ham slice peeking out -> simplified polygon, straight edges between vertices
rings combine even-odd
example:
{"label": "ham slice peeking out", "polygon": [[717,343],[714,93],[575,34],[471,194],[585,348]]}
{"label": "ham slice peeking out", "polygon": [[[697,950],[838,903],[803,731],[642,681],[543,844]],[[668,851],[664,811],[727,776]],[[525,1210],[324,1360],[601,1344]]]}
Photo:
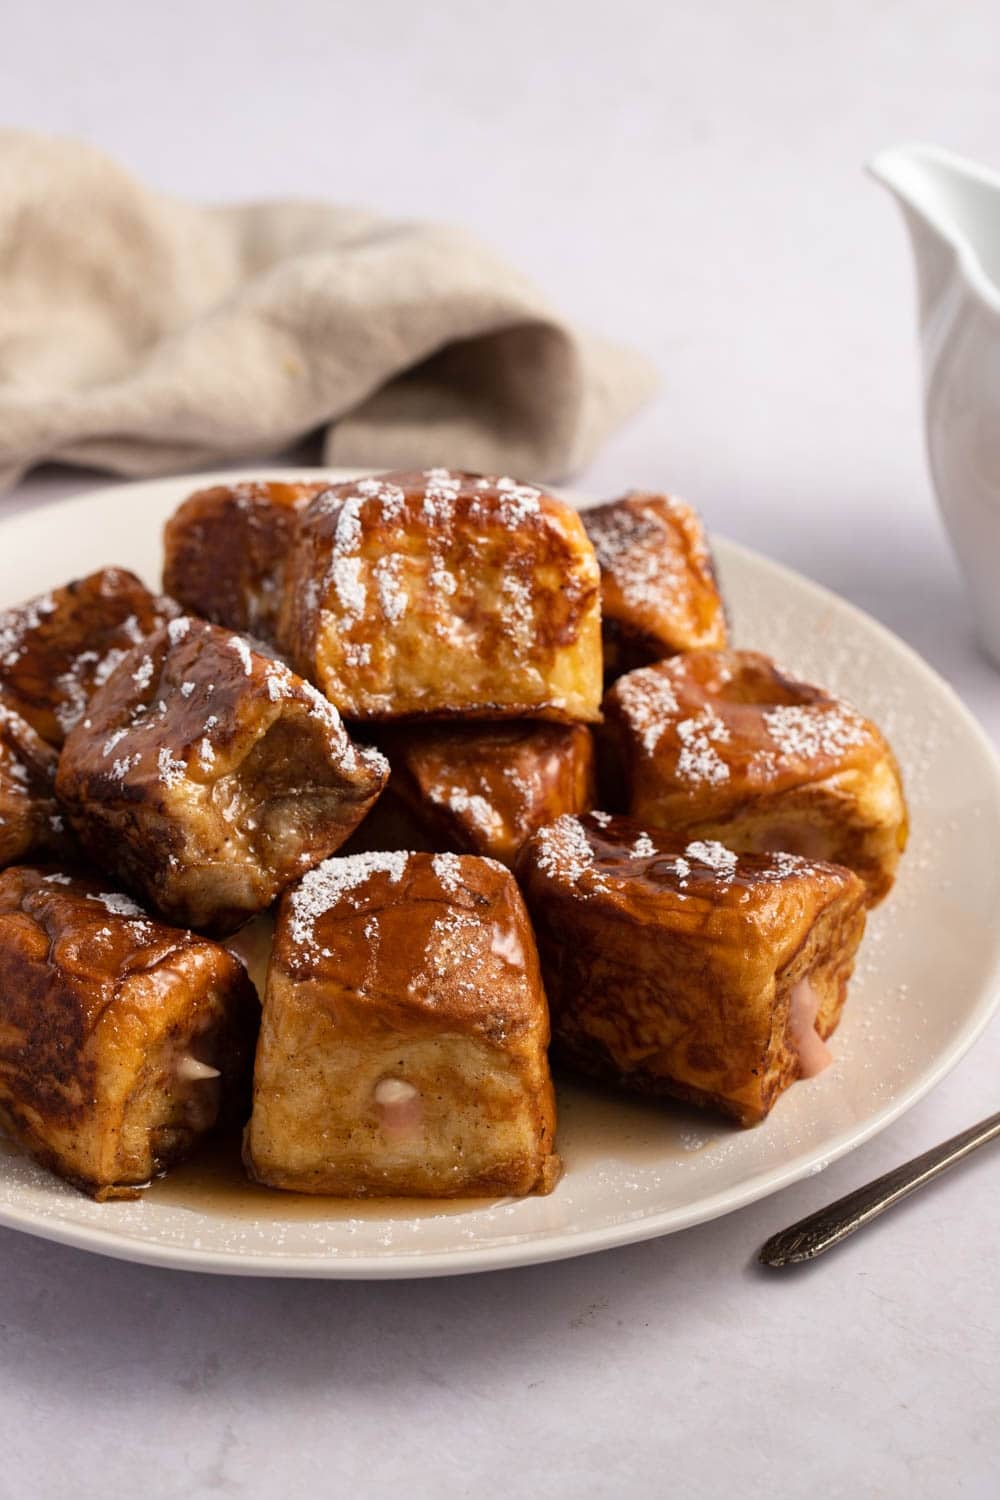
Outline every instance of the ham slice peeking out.
{"label": "ham slice peeking out", "polygon": [[410,1084],[399,1078],[381,1078],[374,1090],[374,1097],[380,1128],[387,1141],[403,1142],[413,1139],[419,1133],[422,1123],[422,1105],[419,1092]]}
{"label": "ham slice peeking out", "polygon": [[819,998],[808,978],[804,978],[794,986],[791,994],[788,1024],[788,1039],[793,1050],[797,1052],[800,1064],[800,1077],[809,1078],[821,1072],[832,1062],[832,1054],[815,1029],[819,1006]]}

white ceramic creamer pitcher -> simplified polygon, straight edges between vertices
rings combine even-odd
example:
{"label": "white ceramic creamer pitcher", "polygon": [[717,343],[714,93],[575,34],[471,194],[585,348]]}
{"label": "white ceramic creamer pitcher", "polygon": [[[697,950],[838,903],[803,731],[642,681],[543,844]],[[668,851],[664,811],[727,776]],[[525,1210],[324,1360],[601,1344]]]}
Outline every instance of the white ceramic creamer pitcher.
{"label": "white ceramic creamer pitcher", "polygon": [[902,208],[916,259],[924,379],[925,419],[929,460],[939,503],[969,588],[981,642],[994,663],[1000,666],[1000,176],[937,147],[906,145],[885,150],[870,163],[870,172],[894,193]]}

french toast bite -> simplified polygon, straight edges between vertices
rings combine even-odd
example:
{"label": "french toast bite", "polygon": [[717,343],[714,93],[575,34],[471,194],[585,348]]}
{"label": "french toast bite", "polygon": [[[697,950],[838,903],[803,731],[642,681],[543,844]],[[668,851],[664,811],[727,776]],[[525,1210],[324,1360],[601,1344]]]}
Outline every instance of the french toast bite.
{"label": "french toast bite", "polygon": [[165,553],[163,583],[166,592],[192,613],[238,632],[247,632],[264,641],[274,641],[285,582],[285,567],[298,511],[326,486],[317,482],[261,482],[214,486],[191,495],[167,522],[164,533]]}
{"label": "french toast bite", "polygon": [[536,717],[566,721],[598,720],[601,686],[599,575],[594,552],[576,512],[537,488],[506,478],[482,478],[436,469],[421,473],[393,474],[332,486],[300,512],[287,572],[279,642],[297,671],[317,684],[348,718],[377,720],[419,716]]}
{"label": "french toast bite", "polygon": [[510,721],[505,723],[406,725],[379,737],[392,767],[391,789],[404,800],[425,830],[443,847],[489,856],[510,866],[529,835],[564,812],[586,812],[595,802],[595,763],[592,733],[586,725],[563,725],[532,721]]}
{"label": "french toast bite", "polygon": [[727,622],[707,537],[697,512],[683,502],[666,495],[634,491],[618,499],[580,513],[600,565],[605,676],[609,680],[642,665],[685,651],[701,648],[720,649],[727,645]]}
{"label": "french toast bite", "polygon": [[30,724],[0,698],[0,868],[22,859],[33,850],[57,851],[63,839],[63,820],[55,798],[54,783],[58,759],[56,750],[40,738]]}
{"label": "french toast bite", "polygon": [[864,879],[872,906],[890,890],[907,835],[907,814],[899,769],[891,750],[878,728],[841,700],[785,674],[767,657],[753,651],[689,652],[621,677],[604,698],[607,741],[623,776],[627,811],[643,822],[696,838],[719,839],[738,852],[786,851],[849,866]]}
{"label": "french toast bite", "polygon": [[284,887],[340,846],[378,796],[389,770],[379,753],[354,746],[335,708],[316,690],[238,635],[183,615],[130,654],[90,702],[87,718],[71,733],[60,760],[56,791],[87,855],[171,920],[201,929],[225,933],[270,904]]}
{"label": "french toast bite", "polygon": [[547,1060],[548,1017],[531,927],[513,875],[493,861],[470,856],[392,853],[327,860],[286,893],[280,905],[256,1060],[253,1113],[245,1135],[244,1158],[252,1177],[275,1188],[343,1196],[490,1196],[549,1192],[559,1171],[554,1149],[555,1107]]}
{"label": "french toast bite", "polygon": [[19,606],[0,612],[0,696],[49,743],[60,748],[69,732],[84,715],[89,699],[129,651],[179,612],[172,601],[152,595],[133,573],[110,566]]}
{"label": "french toast bite", "polygon": [[19,865],[0,873],[0,1121],[35,1159],[99,1200],[132,1196],[154,1176],[189,1154],[200,1138],[225,1118],[236,1122],[245,1106],[257,1006],[252,986],[239,962],[213,942],[153,921],[127,897],[97,881]]}
{"label": "french toast bite", "polygon": [[554,1055],[580,1071],[640,1092],[669,1095],[720,1109],[746,1127],[763,1121],[782,1091],[797,1079],[819,1072],[829,1058],[824,1044],[838,1023],[865,919],[864,887],[852,871],[786,854],[738,856],[717,842],[680,840],[625,818],[596,813],[578,818],[567,816],[539,831],[523,851],[517,868],[535,927],[552,1020]]}

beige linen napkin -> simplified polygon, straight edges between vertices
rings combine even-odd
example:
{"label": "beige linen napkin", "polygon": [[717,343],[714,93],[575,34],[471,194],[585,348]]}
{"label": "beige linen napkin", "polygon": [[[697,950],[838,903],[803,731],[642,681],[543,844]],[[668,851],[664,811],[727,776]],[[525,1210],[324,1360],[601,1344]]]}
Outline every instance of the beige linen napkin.
{"label": "beige linen napkin", "polygon": [[529,282],[460,229],[388,219],[320,203],[282,202],[206,209],[148,191],[98,151],[78,142],[0,131],[0,487],[9,486],[32,465],[49,458],[148,476],[279,449],[317,428],[326,427],[325,462],[378,468],[443,465],[548,479],[562,478],[586,462],[608,433],[648,395],[655,380],[645,360],[569,328]]}

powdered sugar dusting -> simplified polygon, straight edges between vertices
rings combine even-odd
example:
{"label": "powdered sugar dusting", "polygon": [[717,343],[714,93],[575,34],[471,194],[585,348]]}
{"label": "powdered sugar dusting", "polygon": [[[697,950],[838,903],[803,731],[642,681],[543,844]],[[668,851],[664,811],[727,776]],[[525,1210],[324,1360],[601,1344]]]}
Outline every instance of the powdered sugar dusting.
{"label": "powdered sugar dusting", "polygon": [[373,570],[377,596],[383,613],[391,624],[397,623],[406,612],[408,601],[406,590],[402,585],[403,559],[400,554],[389,554],[378,561]]}
{"label": "powdered sugar dusting", "polygon": [[848,705],[839,704],[815,706],[782,705],[766,711],[763,717],[769,736],[784,755],[807,760],[820,756],[838,757],[854,746],[864,743],[868,736],[864,722]]}
{"label": "powdered sugar dusting", "polygon": [[340,507],[334,529],[333,546],[335,554],[344,555],[357,551],[361,543],[362,532],[360,519],[362,503],[361,497],[357,495],[339,502]]}
{"label": "powdered sugar dusting", "polygon": [[[375,503],[378,507],[382,524],[400,520],[404,512],[405,496],[400,487],[375,478],[359,481],[353,494],[346,497],[332,496],[326,504],[337,508],[326,587],[332,589],[343,615],[349,619],[361,620],[366,613],[368,601],[364,560],[360,555],[364,534],[363,513],[366,505]],[[407,600],[399,581],[402,560],[386,557],[374,566],[373,576],[380,605],[387,618],[394,623],[405,610]]]}
{"label": "powdered sugar dusting", "polygon": [[[667,854],[654,850],[653,855],[658,855],[654,872],[645,872],[662,882],[668,875],[672,876],[676,887],[676,894],[682,899],[686,899],[685,894],[691,871],[690,861],[681,854]],[[651,857],[634,845],[632,851],[633,856],[646,858]]]}
{"label": "powdered sugar dusting", "polygon": [[[104,623],[94,622],[87,627],[88,645],[67,653],[67,641],[46,631],[46,622],[63,607],[50,595],[0,615],[0,666],[13,667],[30,650],[39,651],[41,661],[54,673],[51,709],[63,734],[68,735],[83,717],[94,689],[104,684],[124,658],[128,649],[145,638],[136,614],[129,614],[121,623],[108,618]],[[54,661],[64,662],[69,655],[67,670],[55,673]],[[70,617],[67,623],[68,639],[78,627]],[[139,670],[144,678],[154,669],[143,664]],[[54,659],[50,667],[47,659],[51,651]],[[116,570],[104,570],[109,575]]]}
{"label": "powdered sugar dusting", "polygon": [[719,880],[730,883],[737,870],[738,856],[718,841],[707,841],[693,841],[687,845],[684,852],[687,859],[696,861],[708,867]]}
{"label": "powdered sugar dusting", "polygon": [[353,667],[363,667],[369,665],[371,661],[372,651],[371,643],[367,641],[363,642],[344,641],[342,646],[344,659],[347,665]]}
{"label": "powdered sugar dusting", "polygon": [[128,731],[124,726],[112,732],[104,743],[102,749],[102,754],[105,758],[110,754],[111,750],[127,735]]}
{"label": "powdered sugar dusting", "polygon": [[292,673],[284,664],[277,662],[270,662],[266,667],[264,680],[268,698],[272,703],[278,703],[291,697],[294,693],[296,680]]}
{"label": "powdered sugar dusting", "polygon": [[390,771],[390,765],[387,759],[377,748],[369,746],[356,747],[359,760],[375,775],[381,778],[388,778]]}
{"label": "powdered sugar dusting", "polygon": [[657,667],[633,672],[619,679],[613,691],[626,715],[643,751],[652,756],[667,725],[680,709],[673,686],[667,677]]}
{"label": "powdered sugar dusting", "polygon": [[769,855],[770,868],[766,873],[766,878],[779,880],[791,875],[799,875],[813,872],[816,867],[805,857],[784,851],[778,851]]}
{"label": "powdered sugar dusting", "polygon": [[134,755],[117,758],[111,765],[110,776],[116,780],[122,780],[142,762],[142,753],[137,751]]}
{"label": "powdered sugar dusting", "polygon": [[425,488],[421,511],[424,519],[433,525],[440,524],[447,525],[453,517],[456,500],[461,489],[461,478],[442,468],[426,470],[423,476]]}
{"label": "powdered sugar dusting", "polygon": [[399,520],[402,515],[405,504],[405,494],[402,488],[384,479],[373,477],[359,481],[355,487],[357,495],[364,499],[377,501],[383,519],[387,521]]}
{"label": "powdered sugar dusting", "polygon": [[[311,714],[322,722],[327,729],[336,733],[343,734],[343,726],[340,714],[335,705],[310,683],[301,679],[300,686],[309,706]],[[294,680],[289,673],[289,684],[294,687]]]}
{"label": "powdered sugar dusting", "polygon": [[528,581],[509,571],[501,581],[502,608],[504,624],[511,638],[523,649],[530,649],[535,636],[535,619],[533,591]]}
{"label": "powdered sugar dusting", "polygon": [[110,914],[125,918],[145,918],[146,914],[131,898],[121,893],[114,893],[103,892],[96,894],[88,893],[87,899],[101,903]]}
{"label": "powdered sugar dusting", "polygon": [[436,784],[428,788],[427,797],[435,805],[445,807],[460,818],[464,818],[475,828],[486,834],[496,831],[501,821],[498,813],[488,800],[480,794],[470,792],[461,786]]}
{"label": "powdered sugar dusting", "polygon": [[[93,677],[94,686],[98,687],[103,685],[110,677],[127,654],[122,648],[112,647],[106,653],[98,662],[94,670]],[[79,666],[89,655],[96,655],[96,653],[84,653],[77,660]]]}
{"label": "powdered sugar dusting", "polygon": [[479,998],[483,997],[488,948],[485,940],[488,930],[480,917],[460,909],[451,908],[435,919],[429,931],[422,964],[414,972],[407,987],[407,994],[425,1005],[433,1006],[444,984]]}
{"label": "powdered sugar dusting", "polygon": [[[68,735],[83,716],[90,696],[83,679],[88,668],[99,663],[98,653],[88,650],[78,654],[71,669],[56,678],[56,687],[60,697],[54,706],[54,714],[64,734]],[[124,653],[119,651],[114,653],[116,665]]]}
{"label": "powdered sugar dusting", "polygon": [[[630,847],[620,846],[621,852],[636,860],[655,861],[654,869],[641,872],[643,877],[659,883],[669,875],[674,877],[679,894],[684,892],[691,870],[690,861],[682,855],[662,850],[648,832],[641,830],[634,836]],[[605,813],[590,813],[587,818],[605,828],[613,819]],[[619,876],[608,874],[608,880],[627,883],[633,876],[624,870]]]}
{"label": "powdered sugar dusting", "polygon": [[164,747],[159,750],[157,758],[157,766],[161,780],[170,788],[175,786],[187,775],[187,769],[185,763],[173,757],[168,747]]}
{"label": "powdered sugar dusting", "polygon": [[[140,906],[129,897],[119,892],[102,892],[97,894],[87,893],[86,899],[100,905],[110,914],[125,921],[132,939],[141,943],[149,941],[153,935],[153,927],[147,915]],[[105,927],[99,930],[98,937],[111,937],[110,929]]]}
{"label": "powdered sugar dusting", "polygon": [[448,596],[452,595],[456,592],[457,584],[455,577],[445,566],[441,558],[436,558],[428,574],[428,583],[430,587]]}
{"label": "powdered sugar dusting", "polygon": [[512,529],[520,527],[530,518],[539,514],[541,491],[533,486],[518,481],[507,476],[501,476],[496,481],[496,488],[500,501],[499,514],[502,524]]}
{"label": "powdered sugar dusting", "polygon": [[459,856],[449,852],[434,855],[431,862],[435,874],[441,883],[443,889],[450,894],[456,893],[461,887],[461,861]]}
{"label": "powdered sugar dusting", "polygon": [[149,685],[152,679],[154,668],[152,658],[147,654],[143,658],[138,668],[132,674],[132,678],[139,690],[144,691]]}
{"label": "powdered sugar dusting", "polygon": [[349,618],[360,619],[364,616],[367,604],[367,593],[363,579],[363,561],[357,557],[348,557],[334,554],[330,571],[330,580],[342,610]]}
{"label": "powdered sugar dusting", "polygon": [[[597,872],[593,851],[585,830],[579,819],[572,814],[563,814],[554,822],[543,827],[536,836],[536,864],[539,870],[553,879],[578,885],[578,894],[585,896],[607,889],[606,881]],[[583,888],[579,890],[579,882],[584,882]]]}
{"label": "powdered sugar dusting", "polygon": [[692,609],[693,585],[708,586],[710,578],[710,560],[704,536],[693,512],[667,496],[630,497],[583,515],[584,523],[602,569],[612,577],[624,606],[641,614],[656,610],[668,611],[671,616]]}
{"label": "powdered sugar dusting", "polygon": [[707,706],[695,717],[680,721],[675,728],[681,744],[676,771],[679,779],[692,784],[722,784],[730,778],[729,768],[717,752],[715,746],[729,741],[729,732],[725,723]]}
{"label": "powdered sugar dusting", "polygon": [[31,632],[40,628],[47,617],[56,611],[56,605],[52,596],[48,593],[17,609],[0,614],[0,665],[7,667],[15,665],[25,651],[25,637]]}
{"label": "powdered sugar dusting", "polygon": [[391,884],[398,884],[405,874],[409,858],[405,851],[391,852],[365,852],[341,858],[334,857],[325,861],[306,874],[290,898],[289,935],[294,945],[315,956],[328,956],[318,946],[315,934],[315,925],[318,919],[340,901],[362,887],[376,875],[387,874]]}
{"label": "powdered sugar dusting", "polygon": [[246,641],[241,636],[233,635],[228,640],[228,646],[239,658],[246,676],[251,677],[253,669],[252,653]]}

